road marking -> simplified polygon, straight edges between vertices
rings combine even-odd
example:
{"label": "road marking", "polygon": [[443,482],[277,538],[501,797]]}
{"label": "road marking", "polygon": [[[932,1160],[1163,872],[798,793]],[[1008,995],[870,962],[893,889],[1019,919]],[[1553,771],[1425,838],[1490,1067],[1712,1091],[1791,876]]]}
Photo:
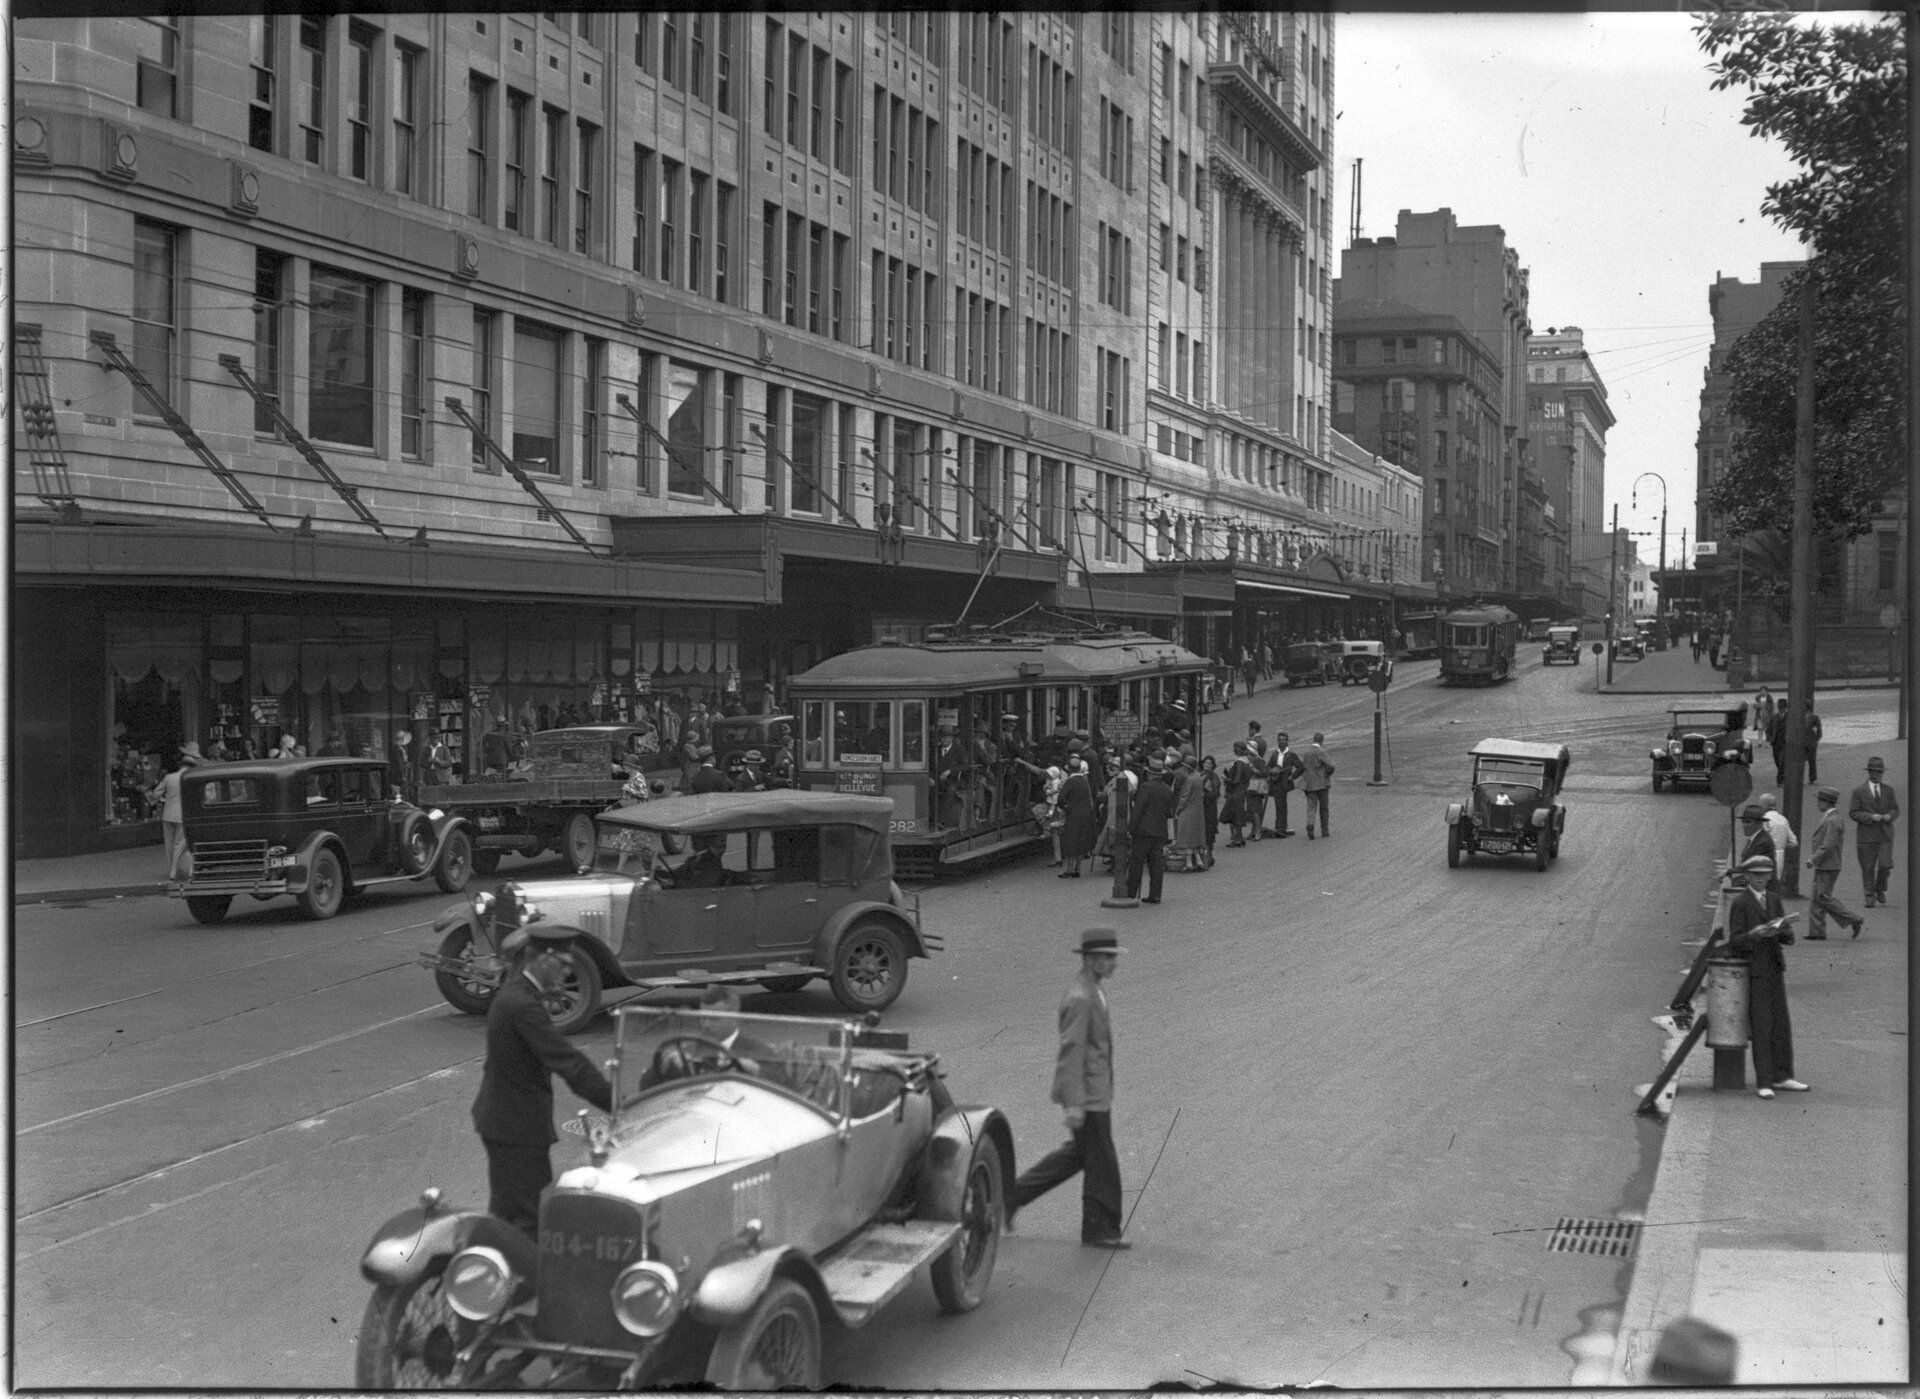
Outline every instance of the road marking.
{"label": "road marking", "polygon": [[136,1095],[18,1130],[17,1135],[22,1137],[145,1101],[201,1086],[355,1038],[445,1008],[443,1000],[411,1012],[302,1046],[296,1047],[196,1078]]}

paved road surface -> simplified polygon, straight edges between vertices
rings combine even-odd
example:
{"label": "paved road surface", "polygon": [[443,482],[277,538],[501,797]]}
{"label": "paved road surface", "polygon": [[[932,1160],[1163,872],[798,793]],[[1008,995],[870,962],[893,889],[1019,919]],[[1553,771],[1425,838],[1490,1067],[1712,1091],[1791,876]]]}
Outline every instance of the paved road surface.
{"label": "paved road surface", "polygon": [[[1025,1211],[978,1313],[944,1319],[920,1283],[839,1356],[840,1384],[943,1389],[1140,1387],[1162,1379],[1362,1387],[1563,1385],[1573,1363],[1563,1344],[1626,1289],[1623,1260],[1547,1251],[1561,1217],[1610,1217],[1643,1204],[1658,1140],[1632,1116],[1632,1086],[1650,1075],[1652,1012],[1678,981],[1677,940],[1698,925],[1722,817],[1710,797],[1650,794],[1645,744],[1663,730],[1661,696],[1596,696],[1589,668],[1541,670],[1536,650],[1515,683],[1487,692],[1438,688],[1432,662],[1404,667],[1390,698],[1388,786],[1369,788],[1372,694],[1356,689],[1268,690],[1207,717],[1209,747],[1222,752],[1248,719],[1326,733],[1339,766],[1332,838],[1224,851],[1213,874],[1172,877],[1161,909],[1100,911],[1104,880],[1059,881],[1037,860],[934,886],[923,898],[950,951],[919,964],[889,1021],[945,1055],[955,1093],[1006,1109],[1024,1162],[1055,1144],[1059,1118],[1046,1100],[1055,1006],[1078,927],[1117,920],[1130,950],[1113,985],[1119,1083],[1116,1123],[1136,1251],[1110,1256],[1078,1248],[1073,1187]],[[370,1230],[432,1183],[467,1201],[484,1196],[484,1165],[467,1119],[481,1052],[480,1023],[449,1011],[412,959],[444,897],[378,891],[326,924],[266,906],[205,929],[166,899],[18,910],[15,947],[16,1379],[21,1385],[333,1388],[348,1382],[365,1289],[355,1266]],[[1519,860],[1446,870],[1441,808],[1464,785],[1464,749],[1493,734],[1569,741],[1575,753],[1563,858],[1545,875]],[[825,989],[751,999],[750,1008],[831,1014]],[[1823,705],[1829,727],[1870,696]],[[582,1038],[593,1053],[611,1041],[604,1020]]]}

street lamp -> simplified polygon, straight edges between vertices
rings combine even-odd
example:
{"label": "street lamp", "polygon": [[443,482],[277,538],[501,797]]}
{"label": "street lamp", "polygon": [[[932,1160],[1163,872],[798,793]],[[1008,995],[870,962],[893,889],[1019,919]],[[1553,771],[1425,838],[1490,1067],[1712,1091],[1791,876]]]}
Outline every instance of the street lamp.
{"label": "street lamp", "polygon": [[1637,509],[1637,488],[1640,480],[1651,477],[1661,485],[1662,491],[1659,555],[1659,570],[1662,580],[1656,596],[1656,634],[1664,638],[1667,586],[1664,578],[1666,554],[1665,547],[1667,527],[1667,485],[1662,476],[1653,471],[1643,471],[1635,480],[1630,490],[1630,501]]}

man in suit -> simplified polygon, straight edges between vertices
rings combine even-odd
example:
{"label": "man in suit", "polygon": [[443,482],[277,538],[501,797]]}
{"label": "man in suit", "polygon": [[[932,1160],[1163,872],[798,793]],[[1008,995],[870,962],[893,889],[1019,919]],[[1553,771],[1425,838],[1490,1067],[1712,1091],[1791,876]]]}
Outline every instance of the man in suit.
{"label": "man in suit", "polygon": [[692,770],[686,790],[689,794],[705,794],[737,790],[725,775],[716,768],[713,749],[703,743],[696,746],[694,752],[698,765]]}
{"label": "man in suit", "polygon": [[1251,827],[1248,839],[1255,842],[1262,838],[1266,807],[1271,791],[1269,772],[1271,748],[1261,733],[1261,723],[1256,720],[1249,720],[1246,741],[1252,773],[1249,787],[1244,800],[1244,814]]}
{"label": "man in suit", "polygon": [[1807,781],[1818,783],[1817,752],[1822,733],[1821,721],[1808,702],[1803,714],[1803,745],[1807,768]]}
{"label": "man in suit", "polygon": [[1781,902],[1771,887],[1774,868],[1769,856],[1746,860],[1737,868],[1745,883],[1729,903],[1727,918],[1728,955],[1747,961],[1749,976],[1748,1008],[1750,1040],[1758,1097],[1773,1100],[1777,1091],[1806,1092],[1810,1087],[1795,1077],[1791,1025],[1784,984],[1784,957],[1780,949],[1795,941]]}
{"label": "man in suit", "polygon": [[1810,838],[1811,857],[1807,865],[1814,873],[1809,915],[1808,940],[1825,940],[1825,916],[1830,911],[1842,925],[1851,925],[1853,938],[1857,938],[1864,924],[1863,918],[1845,907],[1833,894],[1841,869],[1846,824],[1837,809],[1838,793],[1834,787],[1821,786],[1815,795],[1821,817]]}
{"label": "man in suit", "polygon": [[1113,929],[1091,929],[1082,933],[1077,948],[1082,968],[1061,1004],[1058,1016],[1059,1043],[1050,1098],[1063,1109],[1069,1140],[1019,1175],[1009,1195],[1006,1224],[1011,1231],[1017,1211],[1076,1174],[1084,1173],[1081,1235],[1084,1246],[1116,1250],[1132,1247],[1123,1237],[1121,1177],[1111,1132],[1113,1092],[1112,1035],[1108,1004],[1101,983],[1112,975],[1122,950]]}
{"label": "man in suit", "polygon": [[1865,906],[1886,905],[1885,893],[1892,867],[1894,839],[1893,826],[1899,814],[1899,805],[1893,788],[1883,780],[1885,763],[1876,755],[1867,762],[1867,780],[1854,789],[1850,797],[1849,819],[1856,823],[1856,848],[1862,873]]}
{"label": "man in suit", "polygon": [[1289,817],[1289,795],[1304,774],[1304,765],[1300,756],[1291,749],[1289,735],[1282,730],[1275,734],[1275,748],[1269,762],[1270,772],[1270,788],[1276,811],[1276,828],[1273,833],[1280,838],[1288,838],[1294,834]]}
{"label": "man in suit", "polygon": [[1320,838],[1330,838],[1329,819],[1330,782],[1335,767],[1323,749],[1324,735],[1317,731],[1312,737],[1311,743],[1301,756],[1302,770],[1302,784],[1306,794],[1306,809],[1305,822],[1309,839],[1315,839],[1314,823],[1317,813]]}
{"label": "man in suit", "polygon": [[1774,862],[1777,871],[1779,859],[1777,846],[1765,823],[1765,810],[1758,801],[1746,803],[1740,811],[1741,845],[1735,864],[1739,866],[1758,856],[1764,856]]}
{"label": "man in suit", "polygon": [[508,973],[488,1008],[485,1063],[480,1089],[472,1107],[472,1120],[488,1157],[489,1213],[535,1237],[541,1193],[553,1180],[549,1150],[556,1140],[550,1075],[558,1074],[578,1096],[603,1111],[612,1111],[610,1085],[597,1066],[555,1029],[544,1001],[565,975],[566,963],[559,949],[573,934],[565,929],[549,932],[537,924],[514,929],[502,942],[502,951],[510,957]]}
{"label": "man in suit", "polygon": [[1140,899],[1143,904],[1161,903],[1165,866],[1165,854],[1175,802],[1163,758],[1156,756],[1149,760],[1147,777],[1142,781],[1131,805],[1129,829],[1130,845],[1126,895],[1129,899],[1139,896],[1143,872],[1150,873],[1147,897]]}

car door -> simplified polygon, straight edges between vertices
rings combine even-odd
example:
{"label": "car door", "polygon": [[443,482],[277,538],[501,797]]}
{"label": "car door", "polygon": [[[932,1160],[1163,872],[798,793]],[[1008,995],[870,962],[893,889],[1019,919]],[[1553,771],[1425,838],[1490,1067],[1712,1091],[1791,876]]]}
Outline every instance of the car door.
{"label": "car door", "polygon": [[675,879],[675,869],[692,870],[697,866],[679,864],[679,857],[670,854],[664,863],[666,883],[647,881],[634,893],[620,953],[621,964],[630,970],[649,964],[658,969],[663,958],[675,965],[687,965],[687,956],[724,954],[739,942],[745,928],[749,939],[754,892],[749,883],[747,832],[734,832],[695,836],[695,853],[710,847],[718,861],[697,875],[686,873]]}
{"label": "car door", "polygon": [[824,915],[821,863],[822,827],[800,826],[757,832],[759,838],[751,852],[754,904],[751,931],[753,947],[764,950],[804,948],[812,942]]}

